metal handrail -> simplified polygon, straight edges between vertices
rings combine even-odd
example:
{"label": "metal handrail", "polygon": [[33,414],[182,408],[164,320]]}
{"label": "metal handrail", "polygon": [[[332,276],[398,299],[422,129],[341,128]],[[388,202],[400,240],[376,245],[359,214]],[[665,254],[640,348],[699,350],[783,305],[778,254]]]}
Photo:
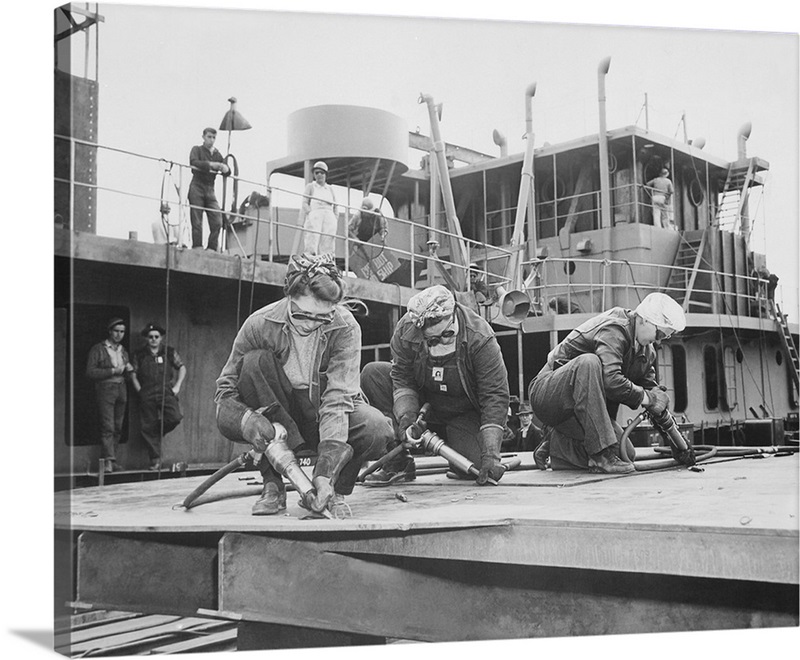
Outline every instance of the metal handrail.
{"label": "metal handrail", "polygon": [[[618,292],[623,292],[628,299],[643,299],[649,292],[660,291],[668,294],[683,293],[683,289],[669,286],[670,274],[677,269],[690,274],[694,269],[663,264],[603,259],[549,257],[528,261],[524,264],[528,269],[537,271],[538,278],[530,278],[525,290],[531,299],[539,302],[543,309],[554,301],[564,303],[567,310],[574,310],[578,305],[581,313],[598,313],[612,306]],[[708,269],[697,269],[698,273],[710,276],[712,284],[710,288],[694,288],[694,297],[713,296],[744,301],[748,316],[767,319],[766,300],[759,278],[745,275],[734,275]],[[730,289],[722,290],[717,286],[717,278],[723,276],[733,285]],[[723,314],[738,315],[737,309],[723,309]],[[741,291],[736,290],[737,280],[744,283]],[[615,272],[614,276],[609,279],[609,272]],[[557,304],[552,311],[559,313]]]}
{"label": "metal handrail", "polygon": [[[386,245],[383,250],[396,256],[409,259],[412,263],[410,288],[415,288],[413,261],[430,259],[432,255],[419,252],[414,244],[414,231],[422,228],[439,244],[444,245],[452,238],[463,242],[468,255],[474,252],[492,253],[491,258],[481,257],[476,260],[510,259],[512,252],[506,248],[485,243],[461,236],[447,230],[428,226],[416,221],[382,213],[393,228],[404,227],[410,236],[408,249]],[[79,187],[145,201],[153,201],[154,205],[165,201],[178,204],[181,209],[204,208],[191,205],[184,190],[168,190],[166,199],[109,186],[75,180],[75,173],[70,172],[71,180],[55,177],[56,182],[68,184],[72,188],[70,198],[74,200],[74,190]],[[132,157],[177,168],[180,173],[191,172],[191,165],[86,141],[69,136],[55,135],[56,139],[69,141],[73,150],[78,145]],[[274,208],[272,203],[267,217],[261,218],[239,213],[237,209],[221,209],[221,213],[234,225],[253,222],[266,224],[271,236],[281,227],[296,232],[309,231],[294,223],[283,222],[275,217]],[[224,177],[229,181],[252,185],[259,192],[270,195],[276,192],[288,195],[300,202],[304,193],[272,185],[268,186],[262,182],[257,182],[231,174]],[[370,245],[350,236],[346,227],[342,233],[337,232],[334,238],[344,241],[345,266],[349,267],[350,244]],[[346,209],[345,219],[349,220],[353,213],[360,211],[360,207],[337,202],[337,207]],[[507,283],[507,278],[484,269],[483,275]],[[450,268],[460,269],[466,273],[469,267],[439,259]],[[185,232],[187,227],[181,225],[177,232],[180,238]],[[274,261],[271,240],[268,261]],[[70,162],[75,163],[74,152]],[[182,225],[189,221],[184,218]]]}

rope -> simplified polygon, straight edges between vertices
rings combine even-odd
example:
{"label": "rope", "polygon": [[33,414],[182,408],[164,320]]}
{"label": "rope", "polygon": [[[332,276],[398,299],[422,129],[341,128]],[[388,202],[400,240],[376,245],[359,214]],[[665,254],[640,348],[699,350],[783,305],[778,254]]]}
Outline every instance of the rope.
{"label": "rope", "polygon": [[[160,208],[162,223],[164,227],[166,237],[165,246],[165,306],[164,319],[165,337],[169,336],[170,322],[169,318],[170,300],[170,291],[171,259],[169,225],[167,217],[170,211],[169,205],[164,198],[165,185],[168,178],[171,179],[171,174],[173,163],[169,161],[169,166],[162,176],[160,203]],[[163,339],[164,359],[164,367],[162,377],[162,384],[160,392],[161,398],[161,408],[159,418],[160,427],[159,432],[159,444],[163,444],[164,434],[164,417],[166,402],[167,374],[170,366],[169,361],[169,354],[166,339]],[[160,469],[157,476],[160,480]]]}

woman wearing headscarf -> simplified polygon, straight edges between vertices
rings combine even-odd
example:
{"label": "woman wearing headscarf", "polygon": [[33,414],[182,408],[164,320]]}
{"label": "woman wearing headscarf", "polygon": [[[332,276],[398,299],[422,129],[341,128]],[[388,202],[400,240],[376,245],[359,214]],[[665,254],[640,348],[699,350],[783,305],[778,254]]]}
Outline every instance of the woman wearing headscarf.
{"label": "woman wearing headscarf", "polygon": [[[440,435],[447,444],[479,468],[478,484],[483,485],[490,479],[499,480],[506,469],[500,462],[500,449],[505,430],[509,403],[508,376],[498,342],[490,325],[478,314],[457,303],[452,292],[438,284],[416,294],[408,302],[407,311],[397,325],[390,343],[392,364],[376,362],[366,365],[362,374],[362,386],[369,400],[386,414],[391,400],[391,416],[396,426],[396,442],[402,441],[409,426],[414,423],[423,404],[431,404],[427,419],[428,428]],[[366,478],[365,485],[383,485],[415,478],[413,457],[407,452]]]}
{"label": "woman wearing headscarf", "polygon": [[615,420],[620,403],[636,410],[640,405],[657,418],[669,408],[669,396],[657,386],[655,344],[683,330],[687,324],[682,306],[666,294],[656,292],[650,294],[633,310],[616,306],[592,318],[575,328],[550,352],[546,363],[529,385],[528,394],[533,411],[543,424],[543,441],[533,454],[539,469],[545,469],[548,455],[552,469],[586,469],[598,473],[624,474],[635,471],[629,449],[620,446],[621,429]]}
{"label": "woman wearing headscarf", "polygon": [[[340,304],[344,294],[342,278],[330,254],[317,256],[303,255],[291,257],[284,286],[285,297],[251,314],[242,326],[234,342],[230,356],[217,381],[216,401],[218,428],[229,441],[250,443],[261,453],[275,436],[273,421],[286,427],[288,447],[296,453],[303,449],[317,450],[318,456],[312,478],[317,493],[313,502],[300,502],[317,512],[336,509],[352,491],[360,468],[365,461],[378,458],[392,436],[392,428],[383,415],[366,403],[360,389],[359,376],[361,341],[360,327],[348,309]],[[260,467],[264,481],[262,495],[253,507],[253,515],[271,515],[286,508],[286,494],[281,475],[263,458]]]}

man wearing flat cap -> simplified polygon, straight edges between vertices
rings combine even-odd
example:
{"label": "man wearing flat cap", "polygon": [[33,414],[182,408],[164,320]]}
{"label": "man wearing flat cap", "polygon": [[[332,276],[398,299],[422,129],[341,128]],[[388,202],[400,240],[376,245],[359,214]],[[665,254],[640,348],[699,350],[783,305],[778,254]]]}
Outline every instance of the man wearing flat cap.
{"label": "man wearing flat cap", "polygon": [[[363,367],[361,380],[362,388],[371,402],[394,420],[396,431],[396,442],[401,442],[409,426],[414,423],[423,404],[429,403],[428,428],[435,432],[453,449],[468,459],[479,469],[478,484],[485,485],[489,479],[500,480],[506,468],[500,463],[500,449],[506,426],[509,403],[508,377],[499,345],[489,323],[476,313],[456,302],[453,293],[440,284],[417,293],[408,301],[408,310],[397,325],[390,343],[392,363],[374,362]],[[379,486],[416,478],[413,457],[407,452],[366,478],[365,485]],[[455,474],[463,478],[472,478],[468,475]]]}
{"label": "man wearing flat cap", "polygon": [[686,321],[683,309],[675,300],[663,293],[651,293],[633,310],[615,307],[590,319],[573,330],[549,354],[545,365],[529,385],[528,394],[534,412],[543,425],[543,441],[533,454],[537,466],[545,470],[548,453],[552,469],[586,469],[598,473],[622,474],[634,472],[632,457],[618,442],[623,431],[615,421],[619,404],[624,404],[634,410],[642,406],[657,418],[669,408],[669,396],[658,387],[655,368],[656,356],[655,344],[684,329]]}
{"label": "man wearing flat cap", "polygon": [[139,397],[140,430],[148,451],[151,470],[161,470],[162,444],[163,437],[176,428],[182,419],[182,415],[178,395],[187,372],[186,367],[175,349],[164,344],[166,329],[155,323],[148,323],[140,334],[147,340],[146,345],[134,353],[133,362],[132,384]]}
{"label": "man wearing flat cap", "polygon": [[107,324],[106,328],[108,336],[105,340],[96,344],[90,349],[87,359],[86,376],[95,382],[95,394],[100,428],[101,452],[105,471],[118,471],[124,469],[117,461],[116,451],[120,441],[127,401],[127,386],[126,377],[132,370],[127,351],[122,344],[126,330],[125,321],[119,317],[113,317]]}

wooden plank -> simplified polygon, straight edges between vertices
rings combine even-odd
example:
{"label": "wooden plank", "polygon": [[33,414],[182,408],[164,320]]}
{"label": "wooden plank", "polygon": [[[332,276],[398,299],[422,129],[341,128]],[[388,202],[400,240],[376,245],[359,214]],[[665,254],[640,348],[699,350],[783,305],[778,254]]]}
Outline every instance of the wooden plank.
{"label": "wooden plank", "polygon": [[208,628],[219,626],[219,622],[211,622],[207,619],[197,618],[180,618],[173,622],[169,622],[133,631],[116,634],[71,645],[70,650],[71,655],[88,654],[109,654],[113,651],[117,652],[127,649],[188,633],[196,634],[204,632]]}
{"label": "wooden plank", "polygon": [[216,548],[200,547],[173,542],[133,539],[89,532],[80,534],[78,545],[78,596],[80,600],[105,606],[146,612],[181,613],[192,612],[200,608],[214,608],[216,604]]}
{"label": "wooden plank", "polygon": [[220,603],[222,611],[234,612],[245,620],[426,641],[458,641],[620,633],[634,633],[792,625],[797,625],[797,593],[791,586],[778,585],[772,590],[759,587],[751,589],[682,578],[486,564],[424,560],[392,564],[318,550],[310,543],[232,533],[224,536],[220,550]]}
{"label": "wooden plank", "polygon": [[54,646],[63,647],[101,638],[124,634],[154,627],[177,621],[181,618],[174,615],[138,615],[123,621],[112,621],[107,623],[100,621],[89,627],[79,628],[74,628],[69,632],[56,635]]}

